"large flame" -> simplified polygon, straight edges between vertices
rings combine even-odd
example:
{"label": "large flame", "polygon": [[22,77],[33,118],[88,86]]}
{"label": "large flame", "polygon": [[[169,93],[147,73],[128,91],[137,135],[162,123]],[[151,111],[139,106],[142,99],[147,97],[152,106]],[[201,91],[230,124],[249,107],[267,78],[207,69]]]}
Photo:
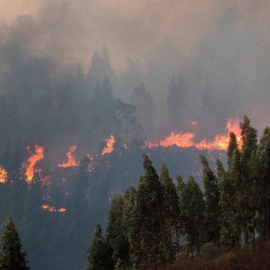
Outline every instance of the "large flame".
{"label": "large flame", "polygon": [[106,145],[103,150],[102,155],[106,154],[107,153],[111,153],[114,149],[115,139],[113,135],[110,135],[112,136],[104,141],[106,141]]}
{"label": "large flame", "polygon": [[7,175],[8,175],[6,170],[2,167],[0,165],[0,181],[1,183],[5,183],[7,180]]}
{"label": "large flame", "polygon": [[67,209],[63,208],[58,209],[55,207],[47,205],[42,205],[42,209],[45,210],[52,212],[65,212],[66,210]]}
{"label": "large flame", "polygon": [[[29,184],[31,182],[34,175],[35,169],[36,168],[34,168],[37,162],[43,159],[44,155],[44,149],[42,146],[36,145],[35,146],[35,153],[33,153],[23,165],[24,168],[26,168],[25,177],[26,175],[26,180]],[[27,150],[30,151],[30,147],[28,145]]]}
{"label": "large flame", "polygon": [[200,150],[204,149],[213,150],[227,150],[229,145],[229,133],[231,132],[235,133],[238,144],[241,146],[241,130],[239,126],[239,119],[229,119],[228,124],[227,122],[226,129],[228,130],[228,134],[224,135],[224,134],[217,135],[212,142],[208,142],[204,139],[198,143],[194,142],[195,134],[193,133],[176,134],[173,132],[171,132],[170,136],[159,142],[154,142],[146,141],[143,148],[151,148],[160,146],[165,147],[175,145],[182,148],[195,147]]}
{"label": "large flame", "polygon": [[65,167],[79,166],[79,162],[76,159],[73,154],[76,151],[77,147],[78,146],[71,146],[69,150],[66,155],[68,157],[68,161],[58,165],[60,167],[62,167],[67,168]]}

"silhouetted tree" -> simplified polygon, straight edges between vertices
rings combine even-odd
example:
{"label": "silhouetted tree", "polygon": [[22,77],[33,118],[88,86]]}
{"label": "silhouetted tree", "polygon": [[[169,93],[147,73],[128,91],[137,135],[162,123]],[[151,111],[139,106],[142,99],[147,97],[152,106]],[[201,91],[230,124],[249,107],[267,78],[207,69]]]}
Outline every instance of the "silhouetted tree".
{"label": "silhouetted tree", "polygon": [[13,222],[11,218],[8,218],[5,224],[4,229],[2,235],[1,245],[0,258],[0,269],[7,270],[27,270],[31,269],[27,266],[26,256],[26,253],[22,251],[22,246],[21,241],[17,232],[15,229]]}

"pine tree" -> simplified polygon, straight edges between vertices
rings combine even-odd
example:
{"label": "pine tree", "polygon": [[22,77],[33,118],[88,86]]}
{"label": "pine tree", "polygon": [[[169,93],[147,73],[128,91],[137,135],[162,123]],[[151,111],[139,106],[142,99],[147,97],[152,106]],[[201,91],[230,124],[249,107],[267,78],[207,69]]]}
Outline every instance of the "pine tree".
{"label": "pine tree", "polygon": [[2,235],[1,247],[0,256],[0,269],[7,270],[27,270],[31,269],[27,266],[26,256],[26,252],[22,252],[22,246],[21,241],[17,232],[15,229],[13,222],[11,218],[8,218],[5,224],[4,229]]}

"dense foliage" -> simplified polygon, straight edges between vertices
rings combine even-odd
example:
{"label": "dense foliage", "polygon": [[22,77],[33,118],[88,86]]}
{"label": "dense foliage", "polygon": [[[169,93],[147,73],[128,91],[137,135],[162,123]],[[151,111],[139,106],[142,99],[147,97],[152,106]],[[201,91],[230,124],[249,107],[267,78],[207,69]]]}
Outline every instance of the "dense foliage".
{"label": "dense foliage", "polygon": [[[225,171],[221,161],[217,159],[217,166],[216,175],[211,169],[206,158],[201,156],[203,184],[203,191],[191,176],[185,184],[181,177],[177,177],[177,185],[175,185],[170,177],[167,167],[164,163],[159,177],[147,154],[143,156],[143,161],[144,176],[141,177],[138,189],[132,188],[127,190],[124,195],[114,198],[109,215],[107,230],[104,238],[111,247],[111,253],[108,258],[113,259],[115,269],[119,269],[119,262],[122,262],[123,269],[160,269],[173,262],[181,253],[190,256],[196,256],[202,252],[207,253],[220,249],[229,251],[233,248],[243,246],[247,248],[255,243],[255,239],[268,239],[270,234],[269,222],[270,218],[269,212],[270,204],[269,196],[270,146],[269,128],[265,129],[264,134],[260,141],[257,140],[257,131],[250,124],[249,119],[245,116],[241,125],[241,145],[238,145],[234,134],[230,133],[230,143],[228,151],[228,166]],[[89,255],[89,265],[98,258]],[[95,240],[90,250],[90,254],[93,254]],[[104,254],[97,254],[97,256],[104,256]],[[89,270],[96,269],[90,266]]]}
{"label": "dense foliage", "polygon": [[27,266],[26,256],[26,253],[22,251],[22,246],[21,241],[17,232],[15,229],[13,222],[11,218],[8,218],[5,224],[4,229],[2,235],[1,243],[0,260],[0,269],[3,270],[27,270],[31,269]]}

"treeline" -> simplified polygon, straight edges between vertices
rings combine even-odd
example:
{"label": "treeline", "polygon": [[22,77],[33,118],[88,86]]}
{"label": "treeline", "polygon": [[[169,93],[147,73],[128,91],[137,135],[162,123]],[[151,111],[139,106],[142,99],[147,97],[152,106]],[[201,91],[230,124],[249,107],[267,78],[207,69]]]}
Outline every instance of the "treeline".
{"label": "treeline", "polygon": [[[52,178],[49,188],[41,177],[36,172],[31,183],[27,183],[24,174],[24,170],[19,171],[17,175],[9,175],[5,183],[0,183],[0,202],[1,206],[0,217],[0,224],[3,225],[7,217],[11,216],[17,228],[23,243],[24,247],[28,254],[29,266],[32,269],[42,269],[46,270],[61,269],[81,269],[86,261],[85,251],[89,245],[89,240],[86,236],[94,227],[97,214],[103,224],[106,219],[106,214],[109,207],[107,203],[108,197],[108,189],[106,185],[107,179],[97,183],[86,169],[88,166],[88,161],[84,159],[80,162],[80,166],[74,169],[70,168],[53,172]],[[52,211],[44,207],[45,204],[49,207],[54,207]],[[60,208],[67,210],[59,213]],[[66,182],[61,181],[65,176]],[[98,180],[99,175],[96,176]]]}
{"label": "treeline", "polygon": [[160,269],[173,262],[181,254],[187,254],[187,256],[196,256],[203,250],[209,248],[213,250],[221,248],[228,251],[237,246],[250,247],[256,239],[265,239],[269,238],[270,222],[270,127],[266,128],[261,139],[257,140],[257,132],[250,124],[250,120],[245,116],[241,125],[241,139],[239,143],[234,133],[230,133],[230,141],[227,153],[227,163],[225,167],[220,160],[216,161],[217,166],[215,174],[210,167],[206,158],[201,156],[203,184],[203,191],[191,176],[185,184],[182,178],[178,175],[176,185],[171,178],[167,166],[163,165],[159,177],[147,154],[143,156],[144,175],[140,179],[138,189],[132,188],[128,189],[123,196],[118,196],[113,200],[109,214],[105,236],[103,236],[100,225],[96,226],[93,240],[88,255],[88,270],[107,269]]}

